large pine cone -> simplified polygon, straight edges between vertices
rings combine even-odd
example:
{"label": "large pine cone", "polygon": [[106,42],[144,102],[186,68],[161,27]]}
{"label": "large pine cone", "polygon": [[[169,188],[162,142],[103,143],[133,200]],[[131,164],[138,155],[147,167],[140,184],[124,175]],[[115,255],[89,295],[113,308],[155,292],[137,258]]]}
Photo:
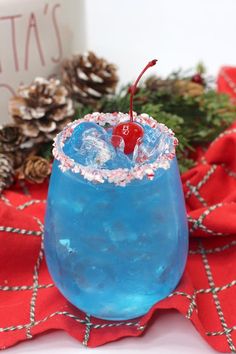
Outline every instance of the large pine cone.
{"label": "large pine cone", "polygon": [[73,104],[71,98],[69,98],[67,89],[61,84],[59,80],[52,78],[49,80],[42,78],[36,78],[30,86],[21,86],[18,90],[17,95],[11,98],[9,106],[9,111],[17,125],[21,127],[23,134],[37,142],[43,142],[52,140],[57,133],[62,130],[65,125],[70,121],[74,113]]}
{"label": "large pine cone", "polygon": [[105,59],[97,57],[92,51],[87,54],[85,55],[76,55],[69,59],[65,60],[62,65],[62,79],[64,84],[74,99],[78,102],[84,104],[89,104],[96,107],[96,103],[104,96],[114,93],[118,80],[116,65],[108,63]]}
{"label": "large pine cone", "polygon": [[14,179],[14,175],[13,162],[9,156],[0,153],[0,194],[3,189],[7,188],[13,183]]}

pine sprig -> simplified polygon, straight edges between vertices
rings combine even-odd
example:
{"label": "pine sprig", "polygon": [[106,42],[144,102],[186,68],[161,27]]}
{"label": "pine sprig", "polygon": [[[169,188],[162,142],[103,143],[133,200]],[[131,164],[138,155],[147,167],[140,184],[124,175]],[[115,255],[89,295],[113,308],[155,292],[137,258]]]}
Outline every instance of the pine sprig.
{"label": "pine sprig", "polygon": [[[91,88],[96,88],[98,84],[94,80],[94,66],[89,66],[89,82],[82,82],[80,77],[76,77],[76,85],[69,85],[72,97],[68,96],[67,90],[63,89],[59,80],[49,81],[42,78],[35,80],[33,91],[31,86],[25,86],[24,91],[28,94],[14,98],[10,105],[13,115],[17,118],[15,123],[1,128],[0,141],[0,150],[5,165],[9,165],[8,171],[18,175],[28,157],[37,156],[42,163],[42,157],[45,165],[52,161],[52,140],[56,132],[60,131],[67,122],[80,118],[93,111],[108,112],[129,112],[130,98],[129,89],[130,85],[125,85],[116,95],[108,88],[114,88],[117,81],[116,67],[107,65],[103,66],[106,63],[90,53],[90,59],[94,59],[98,66],[102,63],[103,69],[99,74],[105,81],[99,85],[99,96],[94,97],[94,90],[91,94]],[[147,113],[159,122],[163,123],[174,131],[179,141],[179,145],[177,149],[177,155],[181,172],[191,168],[195,163],[194,159],[196,148],[200,147],[204,149],[211,142],[236,119],[236,106],[231,103],[227,95],[218,93],[214,88],[212,79],[206,76],[204,66],[200,63],[195,71],[187,70],[180,70],[173,72],[166,78],[151,76],[141,85],[137,89],[134,97],[133,108],[138,114]],[[39,119],[28,119],[23,115],[30,110],[36,114],[38,108],[42,108],[40,103],[46,94],[45,88],[53,84],[56,94],[52,95],[54,104],[49,103],[49,107],[42,107],[46,115],[39,124]],[[88,66],[80,63],[79,57],[71,59],[75,66],[69,66],[64,74],[74,82],[74,70],[79,67],[82,72],[87,71]],[[84,86],[87,99],[75,98],[75,93],[80,91]],[[26,102],[22,97],[30,94],[36,95],[33,106],[30,100]],[[107,74],[112,70],[112,87],[106,80]],[[62,97],[66,98],[66,105],[62,104],[59,112],[57,102],[61,101]],[[76,107],[76,112],[73,116],[72,102]],[[36,131],[41,139],[34,139]],[[19,129],[19,119],[22,124]]]}
{"label": "pine sprig", "polygon": [[[204,85],[197,84],[191,81],[192,76],[189,71],[185,72],[179,71],[171,73],[168,77],[164,79],[154,76],[147,79],[143,85],[139,87],[134,100],[134,110],[138,113],[144,112],[150,115],[159,122],[163,123],[173,130],[179,140],[179,145],[177,151],[177,155],[181,172],[185,171],[194,165],[194,161],[192,157],[194,151],[198,146],[205,147],[233,122],[236,117],[236,106],[232,105],[228,96],[220,93],[211,88],[211,82],[207,78],[203,78]],[[129,94],[128,92],[129,84],[120,90],[121,91],[111,97],[102,99],[97,107],[98,111],[105,112],[113,112],[118,111],[125,112],[129,112]],[[76,118],[80,117],[93,111],[92,107],[84,106],[80,106],[77,111]],[[197,71],[202,75],[204,71],[201,65],[201,71],[198,67]]]}

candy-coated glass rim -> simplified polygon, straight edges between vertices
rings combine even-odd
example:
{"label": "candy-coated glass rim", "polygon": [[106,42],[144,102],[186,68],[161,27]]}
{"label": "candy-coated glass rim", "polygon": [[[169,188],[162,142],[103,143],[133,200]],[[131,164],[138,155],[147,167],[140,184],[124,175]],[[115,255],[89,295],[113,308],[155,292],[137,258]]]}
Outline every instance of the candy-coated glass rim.
{"label": "candy-coated glass rim", "polygon": [[159,123],[150,116],[145,113],[138,115],[134,112],[134,121],[135,121],[143,125],[148,125],[153,128],[157,128],[164,134],[169,137],[169,148],[162,153],[154,162],[140,165],[136,165],[130,169],[126,168],[111,169],[105,169],[89,166],[85,166],[75,161],[64,153],[63,148],[65,141],[72,135],[74,128],[83,122],[93,122],[105,127],[106,123],[112,127],[122,122],[129,121],[130,119],[129,115],[121,112],[109,113],[102,113],[97,112],[90,114],[88,114],[82,118],[74,121],[70,123],[55,137],[54,141],[53,156],[60,162],[59,167],[64,172],[68,170],[72,171],[74,173],[79,173],[88,181],[96,183],[101,183],[108,182],[120,186],[125,186],[133,180],[140,180],[146,177],[151,180],[155,177],[155,171],[160,168],[167,169],[170,167],[170,162],[175,156],[175,152],[178,141],[173,132],[173,131],[163,124]]}

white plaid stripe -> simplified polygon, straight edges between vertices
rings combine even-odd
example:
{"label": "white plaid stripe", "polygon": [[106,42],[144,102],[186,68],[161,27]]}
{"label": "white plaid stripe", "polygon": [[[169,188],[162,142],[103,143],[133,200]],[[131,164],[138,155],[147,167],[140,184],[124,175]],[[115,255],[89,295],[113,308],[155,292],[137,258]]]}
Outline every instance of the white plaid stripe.
{"label": "white plaid stripe", "polygon": [[189,307],[187,311],[186,318],[189,319],[190,319],[195,308],[196,310],[197,308],[196,299],[197,295],[197,291],[194,291],[194,294],[192,295],[192,299],[189,305]]}
{"label": "white plaid stripe", "polygon": [[180,296],[181,296],[185,297],[190,300],[189,306],[186,314],[186,318],[189,319],[190,319],[195,308],[197,311],[196,297],[197,293],[196,291],[191,295],[185,292],[177,291],[176,291],[172,293],[167,297]]}
{"label": "white plaid stripe", "polygon": [[231,352],[236,352],[236,350],[230,333],[227,332],[229,329],[226,322],[221,306],[217,293],[215,290],[215,285],[212,274],[210,265],[209,264],[205,250],[201,241],[199,243],[199,247],[202,252],[201,253],[203,262],[210,287],[212,290],[212,294],[216,308],[220,321],[224,331],[225,331],[227,341]]}
{"label": "white plaid stripe", "polygon": [[224,171],[227,175],[231,177],[236,178],[236,172],[233,171],[228,168],[225,164],[221,164],[221,166],[224,170]]}
{"label": "white plaid stripe", "polygon": [[30,323],[28,327],[27,328],[26,335],[28,339],[32,339],[31,328],[35,322],[35,309],[36,301],[38,290],[39,282],[38,284],[39,269],[44,256],[43,251],[43,242],[44,238],[43,233],[43,225],[39,219],[35,217],[34,219],[36,220],[39,225],[40,228],[42,233],[40,248],[39,252],[33,272],[33,288],[32,295],[30,303]]}
{"label": "white plaid stripe", "polygon": [[190,303],[186,314],[186,318],[190,319],[195,308],[197,312],[197,306],[196,299],[198,294],[202,294],[217,293],[221,291],[223,291],[232,287],[236,285],[236,280],[234,280],[229,283],[219,287],[203,288],[197,290],[195,289],[193,294],[191,295],[187,293],[177,291],[170,294],[169,297],[171,297],[177,295],[183,296],[189,299],[190,301]]}
{"label": "white plaid stripe", "polygon": [[192,194],[196,197],[203,206],[207,207],[208,205],[204,198],[202,197],[198,191],[197,187],[192,185],[191,184],[189,180],[188,182],[187,180],[186,185],[189,189],[188,193],[186,195],[186,199]]}
{"label": "white plaid stripe", "polygon": [[226,74],[225,70],[221,69],[220,74],[225,80],[228,85],[235,94],[236,94],[236,86],[234,81]]}
{"label": "white plaid stripe", "polygon": [[[19,330],[38,325],[49,320],[54,317],[59,315],[71,318],[71,319],[84,325],[86,325],[86,320],[79,318],[81,317],[75,316],[75,315],[65,311],[57,311],[53,313],[40,320],[35,321],[32,325],[32,323],[9,326],[8,327],[0,328],[0,333],[5,332]],[[122,321],[124,322],[116,322],[96,324],[90,322],[93,329],[100,329],[108,327],[109,328],[113,327],[130,326],[134,326],[138,328],[139,329],[144,329],[141,327],[145,327],[146,326],[141,326],[140,327],[139,322],[131,322],[133,321],[128,322]]]}
{"label": "white plaid stripe", "polygon": [[[235,240],[231,241],[231,242],[220,247],[217,247],[209,249],[205,249],[205,253],[208,254],[210,254],[220,252],[228,249],[234,246],[236,246],[236,240]],[[197,249],[198,250],[189,250],[189,254],[192,255],[197,254],[201,254],[201,250]]]}
{"label": "white plaid stripe", "polygon": [[[19,205],[15,208],[19,210],[24,210],[26,208],[36,204],[43,203],[44,203],[45,205],[46,201],[45,199],[39,200],[41,199],[32,199],[28,201],[21,205]],[[0,198],[7,206],[13,206],[9,199],[7,198],[2,194],[1,193]]]}
{"label": "white plaid stripe", "polygon": [[9,226],[8,227],[4,226],[0,226],[0,232],[15,233],[28,236],[40,236],[42,235],[42,231],[29,230],[18,228],[13,227]]}
{"label": "white plaid stripe", "polygon": [[90,332],[92,324],[90,321],[90,315],[86,314],[85,319],[86,323],[84,324],[86,325],[85,330],[84,338],[82,344],[85,346],[89,345],[88,344],[89,339],[90,335]]}
{"label": "white plaid stripe", "polygon": [[201,224],[203,228],[205,226],[202,224],[204,219],[213,211],[217,209],[218,208],[223,206],[223,203],[218,203],[216,204],[215,204],[211,206],[202,213],[199,217],[194,223],[192,227],[190,228],[190,232],[192,232],[198,228]]}
{"label": "white plaid stripe", "polygon": [[0,198],[7,206],[12,206],[12,205],[8,198],[6,197],[2,194],[1,193]]}
{"label": "white plaid stripe", "polygon": [[201,294],[205,293],[203,294],[213,293],[217,293],[221,291],[223,291],[232,287],[236,285],[236,280],[232,280],[232,281],[227,284],[226,284],[222,286],[217,287],[213,286],[209,288],[202,289],[198,289],[196,292],[197,294]]}
{"label": "white plaid stripe", "polygon": [[[231,177],[236,178],[236,172],[235,172],[231,170],[223,163],[222,164],[216,165],[217,164],[212,164],[212,168],[214,166],[218,167],[222,167],[224,171],[227,175]],[[201,163],[204,164],[208,164],[207,160],[206,159],[204,155],[202,158],[201,156]]]}
{"label": "white plaid stripe", "polygon": [[192,193],[193,194],[194,194],[204,206],[207,206],[207,204],[203,197],[199,194],[199,190],[209,179],[214,173],[216,169],[217,166],[216,165],[212,165],[205,175],[201,180],[196,186],[191,185],[189,180],[188,182],[187,180],[186,184],[190,190],[186,193],[185,198],[186,199],[188,199]]}
{"label": "white plaid stripe", "polygon": [[236,330],[236,325],[232,327],[231,327],[226,330],[219,331],[213,332],[206,332],[206,335],[209,336],[217,336],[230,334],[232,331]]}
{"label": "white plaid stripe", "polygon": [[[65,316],[71,318],[77,322],[82,323],[80,324],[84,324],[87,322],[84,320],[79,318],[79,317],[65,311],[57,311],[53,313],[40,320],[34,322],[33,325],[34,326],[36,326],[42,323],[47,321],[56,316],[59,315]],[[32,327],[32,323],[27,323],[29,324],[23,324],[10,326],[2,328],[0,328],[0,333],[3,332],[13,331],[17,330],[26,329],[31,326]]]}
{"label": "white plaid stripe", "polygon": [[234,129],[230,129],[226,130],[220,134],[219,135],[211,144],[212,145],[219,140],[224,137],[228,135],[235,134],[236,132],[236,128],[232,128]]}
{"label": "white plaid stripe", "polygon": [[[0,291],[22,291],[31,290],[33,289],[33,285],[29,286],[25,285],[19,286],[7,286],[3,285],[5,286],[0,286]],[[53,284],[41,284],[43,285],[38,285],[38,289],[45,289],[50,288],[56,286]]]}
{"label": "white plaid stripe", "polygon": [[208,170],[206,174],[197,185],[197,189],[199,190],[207,181],[209,181],[210,178],[214,173],[216,171],[217,165],[212,165],[209,170]]}
{"label": "white plaid stripe", "polygon": [[41,203],[46,203],[46,200],[42,200],[32,199],[31,200],[21,205],[17,206],[17,209],[21,210],[25,210],[24,209],[31,206],[32,205],[38,204]]}
{"label": "white plaid stripe", "polygon": [[178,295],[186,297],[190,300],[192,300],[193,295],[187,294],[189,293],[178,291],[176,291],[172,293],[167,297],[172,297],[177,295],[178,297]]}
{"label": "white plaid stripe", "polygon": [[[194,224],[197,224],[197,227],[205,232],[210,234],[214,236],[228,236],[228,234],[224,234],[220,232],[216,232],[208,228],[204,225],[200,223],[199,223],[198,219],[193,219],[192,217],[188,216],[188,221]],[[194,229],[193,231],[191,227],[189,231],[191,235],[191,233],[193,233]]]}

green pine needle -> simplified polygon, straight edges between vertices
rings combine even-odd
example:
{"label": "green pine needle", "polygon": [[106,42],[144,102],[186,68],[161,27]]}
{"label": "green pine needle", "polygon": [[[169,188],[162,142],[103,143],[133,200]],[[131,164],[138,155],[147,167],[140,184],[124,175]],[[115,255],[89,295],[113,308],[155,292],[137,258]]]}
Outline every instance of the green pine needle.
{"label": "green pine needle", "polygon": [[[161,79],[154,76],[150,78],[155,82],[151,88],[147,83],[149,79],[139,88],[134,100],[134,110],[138,113],[144,112],[150,115],[159,122],[163,123],[173,130],[179,140],[179,145],[177,151],[177,155],[181,172],[185,171],[194,165],[194,161],[192,155],[197,146],[205,147],[233,122],[236,116],[236,107],[231,104],[228,95],[221,94],[210,88],[206,78],[204,77],[206,85],[201,94],[195,96],[191,96],[188,91],[180,93],[176,88],[176,83],[183,79],[187,83],[191,83],[191,76],[188,70],[185,74],[180,71],[171,74],[165,79]],[[129,98],[128,89],[129,85],[122,88],[120,92],[113,96],[108,98],[104,97],[96,106],[96,111],[107,112],[113,112],[118,111],[125,112],[129,112]],[[79,118],[95,110],[93,107],[78,105],[75,118]],[[196,72],[202,75],[205,73],[204,64],[198,64]]]}

